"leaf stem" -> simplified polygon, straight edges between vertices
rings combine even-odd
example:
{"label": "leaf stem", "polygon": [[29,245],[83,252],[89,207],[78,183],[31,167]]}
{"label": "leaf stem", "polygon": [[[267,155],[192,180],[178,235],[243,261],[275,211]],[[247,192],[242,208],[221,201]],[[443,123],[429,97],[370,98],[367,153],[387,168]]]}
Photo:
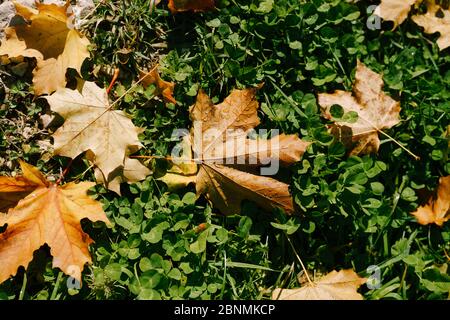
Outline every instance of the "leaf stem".
{"label": "leaf stem", "polygon": [[108,96],[118,78],[119,74],[120,74],[120,70],[119,68],[115,68],[113,76],[109,86],[106,91],[107,91]]}
{"label": "leaf stem", "polygon": [[358,113],[358,117],[369,124],[373,128],[378,132],[384,135],[399,146],[403,149],[409,154],[416,160],[420,160],[420,157],[416,155],[404,146],[394,138],[380,129],[369,120],[367,118],[363,117],[359,114]]}
{"label": "leaf stem", "polygon": [[399,146],[409,154],[417,161],[420,160],[420,157],[416,155],[399,142],[391,136],[383,131],[381,130],[379,130],[377,131],[384,135]]}
{"label": "leaf stem", "polygon": [[289,236],[285,233],[284,233],[289,243],[290,244],[292,249],[300,264],[304,272],[308,282],[309,282],[309,284],[313,286],[314,284],[310,277],[309,276],[308,272],[304,264],[296,250]]}

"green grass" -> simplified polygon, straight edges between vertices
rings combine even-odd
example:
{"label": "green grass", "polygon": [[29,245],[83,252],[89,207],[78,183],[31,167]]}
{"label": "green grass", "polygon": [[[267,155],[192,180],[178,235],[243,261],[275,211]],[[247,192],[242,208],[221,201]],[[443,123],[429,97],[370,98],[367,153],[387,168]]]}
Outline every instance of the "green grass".
{"label": "green grass", "polygon": [[[94,263],[84,269],[84,280],[82,289],[68,289],[66,276],[52,269],[48,248],[39,251],[26,273],[22,270],[13,278],[0,285],[0,298],[22,299],[178,299],[268,299],[275,287],[298,287],[298,275],[303,270],[296,259],[296,252],[312,273],[323,274],[335,269],[353,268],[362,276],[379,275],[381,285],[378,289],[360,288],[366,299],[446,299],[450,290],[449,262],[450,232],[448,223],[442,227],[419,225],[410,214],[421,202],[420,194],[435,189],[439,177],[449,174],[450,64],[449,49],[440,52],[435,43],[437,35],[427,35],[409,19],[392,32],[392,24],[383,21],[382,30],[369,30],[366,25],[368,6],[379,1],[359,1],[355,5],[343,0],[326,1],[270,0],[223,0],[218,3],[219,10],[207,13],[171,15],[164,4],[150,13],[148,0],[108,1],[99,7],[85,29],[92,43],[92,58],[83,68],[83,78],[107,86],[111,79],[107,66],[118,65],[122,74],[110,97],[113,101],[138,78],[138,70],[159,61],[164,79],[175,82],[177,105],[167,105],[152,96],[152,88],[145,90],[138,86],[120,102],[118,108],[126,110],[132,117],[134,125],[147,128],[140,137],[144,147],[141,154],[166,156],[176,143],[171,137],[173,129],[189,127],[188,107],[194,102],[198,89],[202,88],[218,103],[234,89],[265,84],[259,92],[261,127],[297,134],[313,143],[301,161],[287,172],[299,215],[289,219],[280,212],[265,212],[250,203],[244,203],[243,216],[223,217],[202,198],[195,202],[193,187],[173,193],[153,177],[134,185],[123,185],[121,197],[98,186],[94,196],[101,201],[113,224],[112,228],[85,222],[84,227],[96,242],[91,246]],[[362,157],[347,157],[343,146],[329,135],[316,101],[317,93],[351,89],[358,59],[375,71],[383,74],[386,92],[401,103],[401,123],[386,132],[421,158],[417,161],[395,143],[380,135],[382,142],[379,154]],[[31,73],[16,77],[9,66],[2,66],[12,77],[1,75],[10,90],[0,89],[4,101],[0,109],[0,171],[6,175],[17,169],[16,159],[23,158],[51,175],[66,167],[69,159],[53,157],[37,143],[50,137],[38,124],[39,115],[48,111],[48,105],[28,93]],[[93,172],[81,157],[75,160],[67,179],[93,180]],[[164,162],[154,161],[148,165],[164,171]],[[207,223],[206,231],[198,230],[201,223]],[[379,268],[375,273],[366,269],[373,265]]]}

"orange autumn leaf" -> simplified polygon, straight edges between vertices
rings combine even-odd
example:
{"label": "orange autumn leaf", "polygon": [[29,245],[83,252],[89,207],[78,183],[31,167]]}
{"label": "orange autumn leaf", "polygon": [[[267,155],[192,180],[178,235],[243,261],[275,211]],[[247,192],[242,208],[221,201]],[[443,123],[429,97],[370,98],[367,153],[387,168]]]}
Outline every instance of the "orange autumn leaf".
{"label": "orange autumn leaf", "polygon": [[200,12],[212,10],[216,7],[215,6],[214,0],[169,0],[169,2],[168,6],[172,13],[176,13],[180,12],[189,11]]}
{"label": "orange autumn leaf", "polygon": [[[82,219],[87,218],[92,221],[98,221],[109,222],[102,208],[101,203],[89,197],[87,191],[95,184],[91,182],[71,183],[61,186],[48,182],[36,168],[21,162],[21,166],[24,172],[24,176],[16,179],[16,185],[19,186],[25,181],[37,182],[37,187],[17,204],[14,208],[10,209],[6,215],[2,215],[0,221],[1,226],[7,225],[6,230],[0,234],[0,284],[17,273],[18,268],[22,266],[26,268],[33,258],[33,253],[46,243],[49,247],[53,260],[53,267],[59,268],[65,273],[81,282],[81,272],[86,264],[92,261],[88,247],[93,241],[82,229],[80,223]],[[3,181],[14,182],[14,177]],[[11,187],[18,190],[21,187]]]}
{"label": "orange autumn leaf", "polygon": [[10,208],[15,206],[19,200],[23,198],[33,191],[39,187],[47,187],[47,181],[39,171],[34,167],[22,162],[21,165],[23,173],[23,176],[13,177],[0,177],[0,212],[3,212]]}
{"label": "orange autumn leaf", "polygon": [[25,19],[27,23],[13,26],[5,29],[6,38],[2,40],[0,47],[0,56],[5,55],[10,58],[22,56],[36,58],[37,65],[33,72],[33,83],[35,95],[49,94],[66,86],[66,71],[70,68],[75,69],[80,75],[83,62],[89,57],[88,47],[90,43],[85,36],[71,26],[73,15],[68,12],[69,2],[61,6],[36,2],[37,10],[15,3],[17,13]]}
{"label": "orange autumn leaf", "polygon": [[441,226],[450,219],[450,176],[440,178],[435,198],[430,198],[426,205],[420,207],[416,210],[417,211],[410,213],[416,217],[418,223],[424,225],[434,223],[439,226]]}
{"label": "orange autumn leaf", "polygon": [[156,89],[155,90],[155,95],[162,95],[165,100],[175,104],[177,103],[174,97],[173,98],[173,93],[175,85],[174,83],[162,80],[158,71],[158,64],[153,68],[147,72],[140,71],[140,77],[144,86],[147,87],[151,85],[155,85]]}

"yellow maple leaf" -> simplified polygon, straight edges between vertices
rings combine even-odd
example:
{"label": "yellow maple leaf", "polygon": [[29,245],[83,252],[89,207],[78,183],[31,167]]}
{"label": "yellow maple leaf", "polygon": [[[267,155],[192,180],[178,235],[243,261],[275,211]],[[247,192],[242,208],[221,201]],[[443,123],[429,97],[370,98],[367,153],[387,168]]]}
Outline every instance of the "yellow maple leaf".
{"label": "yellow maple leaf", "polygon": [[374,13],[385,20],[393,21],[395,27],[401,24],[407,18],[413,4],[414,4],[419,2],[423,0],[382,0],[380,5],[375,9]]}
{"label": "yellow maple leaf", "polygon": [[[64,88],[58,90],[51,95],[45,97],[50,106],[51,110],[61,115],[65,120],[64,124],[54,133],[54,152],[58,155],[74,158],[87,151],[89,160],[94,163],[102,173],[103,177],[97,176],[103,183],[114,181],[118,173],[123,178],[127,178],[119,173],[124,168],[128,153],[136,152],[142,146],[138,138],[141,129],[134,126],[130,118],[123,111],[111,109],[106,91],[100,88],[93,82],[85,82],[79,86],[81,91]],[[131,170],[139,172],[139,176],[143,179],[149,171],[142,164],[131,161]],[[112,188],[117,192],[117,184],[115,183]]]}
{"label": "yellow maple leaf", "polygon": [[[59,268],[65,273],[72,276],[81,282],[81,272],[86,264],[92,261],[88,247],[92,242],[91,238],[82,230],[80,223],[82,219],[87,218],[92,221],[101,221],[109,223],[100,202],[94,200],[88,196],[87,191],[95,184],[90,182],[71,183],[61,186],[48,182],[41,173],[37,174],[37,169],[21,161],[23,173],[23,179],[38,182],[37,187],[4,215],[0,219],[0,226],[7,224],[6,230],[0,234],[0,283],[16,274],[18,268],[23,265],[25,269],[33,258],[33,253],[46,243],[50,248],[50,252],[53,257],[53,267]],[[18,179],[18,185],[22,179]]]}
{"label": "yellow maple leaf", "polygon": [[33,73],[34,75],[33,81],[35,94],[37,95],[48,94],[66,85],[66,79],[65,75],[68,68],[74,68],[79,74],[81,71],[81,67],[84,60],[89,57],[88,47],[89,41],[76,30],[71,27],[67,9],[70,4],[68,3],[64,6],[58,6],[54,4],[47,4],[37,3],[37,11],[16,3],[16,12],[30,22],[27,24],[22,24],[7,28],[5,32],[6,36],[6,40],[2,41],[0,48],[0,55],[6,55],[10,57],[24,56],[37,58],[38,64]]}
{"label": "yellow maple leaf", "polygon": [[444,50],[450,46],[450,10],[446,10],[437,5],[431,1],[427,1],[427,13],[420,15],[416,15],[412,17],[413,21],[420,26],[423,27],[425,32],[430,34],[438,32],[441,34],[437,41],[440,50]]}
{"label": "yellow maple leaf", "polygon": [[334,270],[318,280],[319,281],[309,282],[300,288],[292,289],[282,289],[278,288],[273,291],[272,296],[272,300],[363,300],[362,295],[357,292],[358,288],[368,280],[360,277],[352,270],[342,270],[338,272]]}
{"label": "yellow maple leaf", "polygon": [[436,0],[382,0],[379,6],[375,9],[374,13],[385,20],[394,21],[394,28],[404,22],[415,4],[417,6],[422,3],[425,3],[428,11],[424,14],[417,14],[412,16],[412,19],[415,23],[424,28],[425,32],[430,34],[438,32],[440,36],[437,41],[440,50],[443,50],[450,46],[450,11],[439,5]]}

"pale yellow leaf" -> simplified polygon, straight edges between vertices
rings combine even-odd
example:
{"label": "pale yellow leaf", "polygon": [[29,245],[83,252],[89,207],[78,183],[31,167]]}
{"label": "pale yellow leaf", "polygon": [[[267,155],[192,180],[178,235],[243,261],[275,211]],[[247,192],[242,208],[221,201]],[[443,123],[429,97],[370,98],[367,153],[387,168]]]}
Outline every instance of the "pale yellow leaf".
{"label": "pale yellow leaf", "polygon": [[64,124],[53,134],[55,154],[74,158],[84,152],[90,151],[93,155],[91,160],[101,171],[105,177],[109,177],[110,173],[123,166],[128,150],[137,151],[141,146],[138,137],[140,129],[134,126],[130,118],[122,111],[111,109],[106,91],[100,88],[94,82],[85,82],[81,94],[78,90],[60,89],[50,96],[45,97],[49,103],[51,110],[61,115],[65,120]]}
{"label": "pale yellow leaf", "polygon": [[358,288],[368,280],[360,277],[352,270],[342,270],[338,272],[334,270],[313,283],[308,283],[301,288],[291,289],[275,289],[272,294],[272,299],[275,300],[363,300],[363,296],[357,292]]}
{"label": "pale yellow leaf", "polygon": [[37,68],[33,71],[34,76],[33,81],[36,95],[48,94],[54,91],[58,88],[62,88],[66,86],[66,72],[68,68],[72,68],[76,70],[80,73],[82,64],[85,59],[89,57],[88,47],[89,41],[76,30],[72,28],[67,11],[68,3],[64,6],[58,6],[54,4],[47,4],[37,3],[38,11],[27,8],[16,3],[16,9],[19,15],[21,14],[29,23],[25,24],[20,24],[6,29],[6,39],[2,41],[0,48],[0,55],[6,55],[10,58],[20,56],[31,57],[35,57],[38,62]]}
{"label": "pale yellow leaf", "polygon": [[420,15],[416,15],[412,17],[413,21],[423,28],[426,33],[432,34],[438,32],[441,34],[437,41],[440,50],[444,50],[450,46],[450,10],[441,8],[433,2],[429,1],[427,3],[427,13]]}
{"label": "pale yellow leaf", "polygon": [[33,80],[34,90],[36,95],[49,94],[66,85],[66,72],[68,68],[73,68],[79,73],[81,73],[81,67],[85,59],[89,57],[89,53],[87,47],[89,45],[89,41],[85,38],[80,36],[76,30],[70,30],[67,35],[65,48],[61,55],[56,58],[52,58],[45,60],[38,60],[37,66],[33,72]]}
{"label": "pale yellow leaf", "polygon": [[108,189],[115,192],[120,195],[120,183],[133,183],[144,180],[148,176],[151,174],[151,171],[138,160],[126,157],[124,162],[124,166],[118,168],[109,174],[108,178],[106,179],[101,171],[97,168],[95,168],[95,174],[97,182],[104,184]]}
{"label": "pale yellow leaf", "polygon": [[385,20],[393,21],[395,26],[400,25],[408,16],[408,14],[411,10],[411,6],[416,3],[422,0],[382,0],[380,5],[375,9],[374,13]]}

